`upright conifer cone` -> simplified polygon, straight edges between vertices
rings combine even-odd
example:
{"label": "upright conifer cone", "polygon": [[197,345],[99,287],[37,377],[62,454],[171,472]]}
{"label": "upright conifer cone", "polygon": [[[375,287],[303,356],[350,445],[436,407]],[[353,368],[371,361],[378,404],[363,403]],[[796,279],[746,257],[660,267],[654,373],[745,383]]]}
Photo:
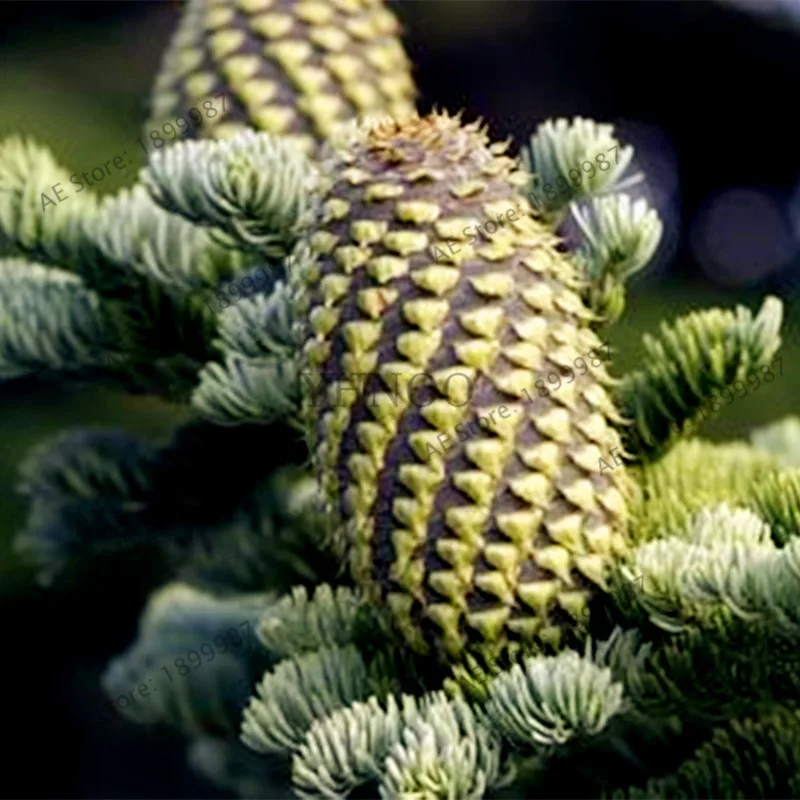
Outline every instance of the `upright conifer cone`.
{"label": "upright conifer cone", "polygon": [[[361,115],[390,114],[400,120],[413,113],[415,91],[408,60],[399,39],[400,25],[381,0],[190,0],[179,27],[165,55],[152,98],[150,120],[145,128],[145,137],[181,116],[188,121],[191,108],[203,119],[198,127],[193,120],[181,138],[195,138],[200,135],[222,138],[236,134],[245,127],[294,137],[310,151],[317,139],[327,139],[336,123]],[[221,95],[226,96],[224,114]]]}
{"label": "upright conifer cone", "polygon": [[[457,658],[467,649],[495,656],[513,638],[559,643],[562,631],[585,613],[591,590],[602,587],[608,560],[624,552],[627,484],[624,467],[608,468],[620,439],[613,425],[620,420],[604,387],[612,383],[597,349],[602,343],[588,325],[591,315],[580,299],[575,269],[558,249],[555,234],[534,218],[518,187],[527,179],[501,143],[490,145],[484,131],[445,114],[362,127],[325,169],[331,180],[321,221],[308,243],[320,257],[310,275],[303,316],[309,326],[302,354],[306,368],[315,370],[325,392],[307,397],[309,411],[317,421],[314,448],[325,494],[346,528],[354,577],[377,600],[385,601],[408,643],[424,652],[432,643],[446,657]],[[475,227],[491,220],[490,233],[478,235]]]}

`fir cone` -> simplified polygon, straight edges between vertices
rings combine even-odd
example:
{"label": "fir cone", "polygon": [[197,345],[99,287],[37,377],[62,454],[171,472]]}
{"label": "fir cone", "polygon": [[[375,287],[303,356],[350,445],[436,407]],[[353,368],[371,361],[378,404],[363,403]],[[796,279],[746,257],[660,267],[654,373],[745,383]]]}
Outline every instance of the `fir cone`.
{"label": "fir cone", "polygon": [[228,137],[248,127],[293,137],[310,153],[317,139],[327,139],[336,124],[359,115],[389,114],[401,120],[413,113],[415,91],[408,60],[398,37],[401,26],[381,0],[190,0],[178,29],[166,53],[152,98],[150,120],[145,128],[145,137],[181,117],[189,121],[188,130],[179,134],[181,138]]}
{"label": "fir cone", "polygon": [[[614,424],[621,421],[605,388],[613,383],[595,349],[602,343],[588,325],[593,317],[581,301],[575,268],[560,251],[553,232],[536,220],[519,187],[527,180],[517,161],[504,155],[507,144],[490,144],[479,126],[440,114],[360,128],[326,167],[331,183],[319,225],[307,242],[319,257],[309,273],[303,318],[309,322],[301,357],[305,366],[306,408],[317,422],[313,445],[323,491],[346,530],[352,572],[358,583],[389,608],[398,627],[412,647],[457,659],[468,651],[495,656],[514,640],[558,644],[565,629],[584,617],[591,592],[602,587],[608,562],[624,552],[628,479],[623,466],[609,468],[610,452],[621,445]],[[563,375],[559,390],[548,390],[548,375]],[[584,375],[575,365],[583,357]]]}

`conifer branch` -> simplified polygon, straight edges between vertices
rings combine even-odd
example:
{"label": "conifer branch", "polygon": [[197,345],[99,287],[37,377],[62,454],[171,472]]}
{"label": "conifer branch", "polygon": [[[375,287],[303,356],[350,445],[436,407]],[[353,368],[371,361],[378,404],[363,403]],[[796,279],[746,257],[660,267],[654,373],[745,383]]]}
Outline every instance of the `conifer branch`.
{"label": "conifer branch", "polygon": [[103,200],[90,224],[92,234],[105,256],[123,269],[130,267],[145,277],[157,281],[172,291],[186,292],[215,288],[220,281],[241,273],[252,264],[253,259],[238,250],[223,246],[213,240],[208,231],[193,225],[178,215],[167,213],[152,201],[143,186],[139,185]]}
{"label": "conifer branch", "polygon": [[643,576],[637,598],[654,624],[666,630],[679,631],[690,625],[707,623],[721,607],[725,607],[732,613],[751,619],[765,613],[777,624],[789,623],[784,610],[794,594],[800,593],[800,574],[794,575],[794,562],[797,557],[790,545],[782,550],[775,549],[768,526],[751,512],[721,506],[701,512],[692,520],[686,533],[649,542],[640,546],[634,551],[632,564],[622,570],[628,580]]}
{"label": "conifer branch", "polygon": [[[644,644],[612,668],[617,679],[624,683],[626,695],[641,715],[664,718],[677,715],[688,724],[718,722],[733,714],[748,713],[757,708],[800,695],[800,665],[794,645],[796,634],[787,637],[768,622],[729,616],[710,621],[702,628],[690,628],[679,634]],[[698,675],[715,675],[715,681],[698,680]]]}
{"label": "conifer branch", "polygon": [[277,283],[271,295],[245,299],[225,310],[219,315],[219,337],[214,343],[223,355],[223,364],[209,362],[199,373],[200,382],[192,397],[192,403],[203,416],[220,424],[263,423],[294,414],[299,410],[300,394],[299,369],[295,353],[295,341],[292,326],[293,318],[289,293],[283,283]]}
{"label": "conifer branch", "polygon": [[327,584],[318,585],[310,599],[306,587],[299,586],[266,611],[260,622],[258,630],[259,636],[266,649],[276,656],[285,658],[291,655],[337,645],[344,645],[353,641],[356,631],[357,618],[365,603],[349,587],[338,587],[335,591]]}
{"label": "conifer branch", "polygon": [[621,707],[623,694],[622,685],[613,681],[610,670],[600,668],[571,650],[554,657],[530,657],[492,679],[488,685],[487,717],[492,726],[516,747],[530,749],[563,744],[574,737],[583,735],[596,736]]}
{"label": "conifer branch", "polygon": [[503,785],[509,778],[504,769],[500,740],[483,724],[464,700],[456,700],[433,702],[423,717],[412,722],[403,730],[400,741],[393,745],[385,763],[385,776],[380,786],[381,800],[400,800],[409,796],[456,797],[466,800],[480,800],[490,789]]}
{"label": "conifer branch", "polygon": [[[236,435],[212,426],[195,423],[179,428],[170,443],[162,448],[153,448],[137,438],[115,430],[69,432],[35,450],[24,463],[21,472],[21,491],[31,505],[26,527],[17,540],[17,547],[39,568],[41,581],[47,582],[67,568],[91,556],[129,552],[147,547],[153,558],[162,558],[186,582],[217,591],[250,591],[266,585],[286,591],[299,581],[316,582],[337,577],[338,569],[324,553],[326,530],[313,513],[313,480],[291,468],[270,474],[273,464],[261,458],[255,463],[240,457],[243,448],[281,442],[279,432],[267,428],[241,429]],[[281,444],[281,458],[289,456],[291,441]],[[220,474],[219,464],[233,461],[233,465]]]}
{"label": "conifer branch", "polygon": [[614,194],[608,197],[594,198],[585,208],[572,204],[572,213],[583,234],[583,241],[574,256],[586,280],[585,298],[589,308],[606,323],[614,322],[621,317],[625,304],[625,282],[632,276],[646,267],[657,250],[663,231],[663,225],[656,211],[650,208],[644,198],[634,201],[626,194]]}
{"label": "conifer branch", "polygon": [[[152,597],[141,619],[137,641],[126,653],[111,662],[102,679],[104,689],[120,711],[132,720],[143,723],[165,722],[191,735],[234,731],[252,678],[265,665],[265,657],[252,635],[257,618],[271,597],[262,593],[235,596],[222,599],[180,583],[166,586]],[[195,664],[192,653],[198,657],[199,663]]]}
{"label": "conifer branch", "polygon": [[364,702],[355,702],[313,722],[303,743],[294,755],[292,765],[292,783],[297,796],[305,798],[319,797],[332,798],[343,797],[357,787],[369,782],[378,782],[384,773],[386,759],[392,746],[400,741],[403,729],[411,722],[420,719],[426,708],[436,704],[434,698],[438,697],[440,706],[446,700],[437,694],[420,700],[410,695],[389,695],[383,704],[373,695]]}
{"label": "conifer branch", "polygon": [[[530,140],[529,147],[523,149],[523,160],[528,170],[534,178],[529,189],[532,205],[557,220],[573,198],[596,196],[615,187],[633,160],[634,151],[632,146],[622,147],[613,134],[613,126],[576,116],[572,121],[562,118],[542,122]],[[599,169],[597,158],[609,164],[606,170]],[[587,162],[592,167],[588,171],[584,166]],[[549,198],[551,191],[555,197]]]}
{"label": "conifer branch", "polygon": [[[198,368],[211,357],[208,344],[213,330],[213,315],[204,309],[201,297],[173,297],[159,281],[137,272],[130,263],[115,260],[125,254],[142,260],[139,267],[152,266],[157,257],[172,257],[195,237],[184,233],[173,240],[173,249],[169,249],[158,226],[144,231],[126,219],[113,221],[106,215],[117,200],[108,200],[99,208],[97,199],[82,191],[58,204],[43,206],[43,198],[66,175],[46,149],[11,138],[0,145],[0,193],[4,198],[0,212],[0,246],[10,247],[28,257],[79,275],[87,287],[102,296],[101,314],[106,346],[122,355],[115,377],[128,391],[158,393],[171,398],[185,398],[193,386]],[[187,257],[185,253],[177,257],[179,262]]]}
{"label": "conifer branch", "polygon": [[625,447],[639,458],[654,459],[676,438],[678,428],[696,423],[700,413],[719,390],[731,388],[737,382],[743,381],[750,371],[769,364],[779,348],[783,305],[777,298],[769,297],[755,318],[748,309],[740,306],[733,312],[716,309],[688,314],[670,325],[662,323],[658,337],[644,336],[645,365],[625,377],[616,395],[622,410],[634,423],[625,440]]}
{"label": "conifer branch", "polygon": [[75,372],[101,369],[105,362],[105,351],[109,337],[100,298],[76,277],[67,272],[18,259],[0,259],[0,379],[10,379],[46,371]]}
{"label": "conifer branch", "polygon": [[800,468],[771,473],[759,478],[752,487],[752,503],[755,509],[770,526],[775,543],[780,546],[787,544],[792,538],[800,535]]}
{"label": "conifer branch", "polygon": [[145,185],[155,201],[164,208],[198,224],[218,229],[242,247],[251,248],[268,258],[283,258],[289,253],[299,232],[310,220],[314,207],[314,190],[318,179],[313,164],[295,144],[277,136],[247,131],[232,139],[220,142],[183,142],[154,153],[144,175]]}
{"label": "conifer branch", "polygon": [[711,738],[673,774],[665,778],[652,779],[644,788],[631,788],[609,795],[614,798],[665,798],[729,797],[734,796],[770,798],[795,797],[800,791],[800,716],[795,709],[777,707],[753,718],[732,721],[729,726],[715,730]]}
{"label": "conifer branch", "polygon": [[54,441],[41,445],[27,456],[20,469],[21,476],[20,491],[31,503],[27,526],[16,538],[15,547],[38,567],[40,582],[47,584],[69,564],[79,559],[106,552],[123,551],[156,543],[156,533],[143,519],[154,451],[135,438],[118,431],[79,431],[64,434]]}
{"label": "conifer branch", "polygon": [[382,698],[393,688],[385,675],[378,674],[368,666],[356,648],[351,645],[328,647],[281,661],[275,669],[266,673],[257,687],[257,692],[245,710],[242,725],[242,741],[255,751],[265,753],[284,753],[293,751],[302,744],[308,731],[315,719],[376,693]]}
{"label": "conifer branch", "polygon": [[7,248],[34,261],[84,274],[88,266],[102,259],[94,243],[84,230],[84,221],[96,211],[97,200],[91,193],[80,191],[67,198],[59,198],[69,184],[69,173],[56,163],[49,150],[29,140],[12,137],[0,142],[0,197],[4,198],[0,206],[0,249]]}
{"label": "conifer branch", "polygon": [[[715,444],[702,440],[679,441],[660,461],[644,464],[635,470],[637,490],[632,516],[631,535],[635,542],[646,542],[685,529],[691,516],[707,506],[725,502],[733,505],[750,506],[754,488],[778,469],[778,463],[767,454],[755,450],[742,443]],[[714,464],[714,470],[707,469],[709,462]]]}

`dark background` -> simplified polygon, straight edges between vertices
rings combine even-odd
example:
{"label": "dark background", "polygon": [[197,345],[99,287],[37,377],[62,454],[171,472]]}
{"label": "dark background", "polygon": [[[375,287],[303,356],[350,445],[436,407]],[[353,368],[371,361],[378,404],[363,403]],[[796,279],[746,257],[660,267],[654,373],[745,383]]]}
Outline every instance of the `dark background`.
{"label": "dark background", "polygon": [[[412,0],[392,5],[406,26],[406,43],[422,94],[420,108],[465,109],[465,118],[484,117],[494,138],[513,136],[517,145],[546,117],[582,115],[617,124],[619,137],[638,146],[649,194],[665,220],[664,242],[655,267],[635,284],[626,317],[610,334],[622,368],[634,363],[642,331],[654,328],[659,318],[712,304],[757,306],[766,292],[780,293],[787,305],[782,378],[737,402],[703,432],[714,438],[744,437],[750,428],[793,412],[800,373],[796,366],[798,316],[794,288],[800,269],[800,227],[797,89],[800,84],[800,37],[789,21],[751,13],[725,2],[590,2],[526,0]],[[139,610],[157,579],[147,562],[128,559],[74,572],[47,590],[37,586],[31,569],[12,551],[12,538],[25,519],[25,506],[14,493],[18,461],[34,444],[70,426],[119,425],[161,440],[187,412],[148,398],[130,398],[102,390],[20,381],[0,386],[0,580],[4,726],[8,742],[0,780],[5,797],[223,797],[185,767],[183,740],[167,731],[139,727],[122,719],[100,691],[98,678],[107,661],[133,641]],[[87,170],[137,146],[150,85],[181,8],[176,2],[104,2],[3,2],[0,8],[0,137],[22,132],[47,145],[70,171]],[[134,181],[133,173],[115,173],[97,188],[108,192]]]}

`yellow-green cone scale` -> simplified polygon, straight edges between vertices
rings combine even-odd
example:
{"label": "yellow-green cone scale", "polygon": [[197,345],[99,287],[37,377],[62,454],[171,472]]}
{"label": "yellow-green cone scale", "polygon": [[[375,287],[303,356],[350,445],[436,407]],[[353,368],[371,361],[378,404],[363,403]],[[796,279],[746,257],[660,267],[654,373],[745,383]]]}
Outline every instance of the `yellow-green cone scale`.
{"label": "yellow-green cone scale", "polygon": [[[415,92],[409,61],[398,38],[400,25],[381,0],[191,0],[165,56],[152,98],[150,120],[145,128],[145,135],[180,116],[197,107],[203,118],[201,127],[193,126],[181,138],[204,136],[227,138],[248,128],[295,137],[310,152],[316,140],[328,138],[336,124],[360,115],[389,114],[401,119],[413,113]],[[221,94],[225,94],[226,113],[211,114],[222,109]],[[209,99],[213,103],[204,110],[202,104]]]}
{"label": "yellow-green cone scale", "polygon": [[[455,659],[470,650],[496,655],[513,639],[559,643],[561,631],[583,615],[591,592],[603,586],[607,564],[624,552],[627,484],[624,468],[602,469],[609,452],[621,444],[614,424],[620,420],[604,387],[613,383],[601,361],[581,376],[573,363],[602,343],[588,325],[592,316],[580,300],[575,269],[558,250],[555,235],[533,217],[519,187],[525,180],[516,161],[503,155],[505,145],[490,145],[483,131],[442,114],[362,128],[326,167],[332,183],[323,202],[323,217],[308,241],[319,257],[308,279],[307,334],[302,353],[306,369],[317,370],[327,391],[306,401],[317,422],[314,450],[323,490],[346,530],[353,576],[375,599],[384,602],[410,645]],[[524,210],[494,233],[476,237],[464,228],[491,220],[511,208]],[[574,381],[541,398],[535,381],[573,367]],[[474,432],[460,440],[454,426],[470,422]],[[476,431],[479,416],[488,424]]]}

